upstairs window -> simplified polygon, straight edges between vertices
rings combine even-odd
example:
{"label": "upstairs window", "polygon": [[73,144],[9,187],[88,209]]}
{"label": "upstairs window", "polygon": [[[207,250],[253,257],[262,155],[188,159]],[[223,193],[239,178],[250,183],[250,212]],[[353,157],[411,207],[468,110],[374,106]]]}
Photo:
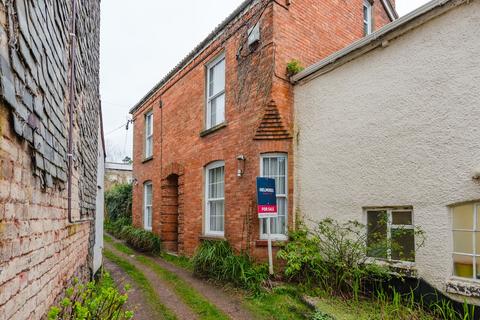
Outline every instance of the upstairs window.
{"label": "upstairs window", "polygon": [[205,220],[205,235],[224,236],[224,161],[217,161],[207,166],[205,170],[205,199],[206,197],[205,206],[206,204],[205,213],[206,213]]}
{"label": "upstairs window", "polygon": [[147,230],[151,231],[152,229],[152,183],[147,181],[144,185],[144,229]]}
{"label": "upstairs window", "polygon": [[223,54],[207,65],[207,99],[206,122],[206,129],[209,129],[224,122],[225,120],[225,56]]}
{"label": "upstairs window", "polygon": [[153,114],[154,113],[150,112],[145,115],[145,152],[144,156],[146,160],[147,159],[153,156]]}
{"label": "upstairs window", "polygon": [[456,206],[452,208],[453,222],[453,247],[454,245],[453,257],[454,275],[460,277],[472,279],[480,279],[480,218],[479,214],[480,210],[480,203],[470,203]]}
{"label": "upstairs window", "polygon": [[413,213],[412,209],[399,208],[394,208],[370,209],[366,211],[367,215],[367,241],[368,251],[367,253],[369,257],[379,258],[394,261],[415,261],[415,230],[413,224]]}
{"label": "upstairs window", "polygon": [[369,0],[364,0],[363,7],[363,19],[364,35],[368,35],[372,33],[373,32],[372,19],[372,5]]}
{"label": "upstairs window", "polygon": [[[287,213],[288,205],[287,197],[288,193],[287,162],[287,155],[279,153],[280,154],[265,154],[261,156],[260,171],[262,177],[271,178],[275,179],[276,196],[278,216],[274,218],[270,218],[270,222],[271,238],[279,240],[283,240],[287,239],[288,223],[288,217]],[[267,219],[261,219],[260,230],[261,234],[260,235],[261,239],[267,239]]]}

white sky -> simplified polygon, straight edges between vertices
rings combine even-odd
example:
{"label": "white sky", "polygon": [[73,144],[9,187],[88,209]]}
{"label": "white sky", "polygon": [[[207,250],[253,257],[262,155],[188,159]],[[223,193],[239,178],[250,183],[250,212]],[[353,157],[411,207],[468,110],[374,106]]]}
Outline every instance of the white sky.
{"label": "white sky", "polygon": [[[100,88],[102,101],[104,128],[108,158],[118,161],[127,155],[131,156],[132,130],[116,129],[127,122],[129,109],[137,102],[167,73],[244,0],[181,0],[169,1],[147,0],[101,0],[101,43]],[[401,16],[428,2],[428,0],[396,0],[397,11]]]}

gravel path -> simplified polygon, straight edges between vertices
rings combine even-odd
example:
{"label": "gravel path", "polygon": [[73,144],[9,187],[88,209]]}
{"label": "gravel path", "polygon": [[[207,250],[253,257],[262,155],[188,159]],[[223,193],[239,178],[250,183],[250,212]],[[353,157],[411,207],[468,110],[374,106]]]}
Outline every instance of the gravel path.
{"label": "gravel path", "polygon": [[131,288],[128,292],[128,300],[126,304],[126,309],[129,310],[134,311],[134,320],[151,320],[152,318],[151,314],[155,314],[154,310],[146,303],[145,304],[146,299],[142,292],[122,269],[118,266],[106,258],[105,258],[103,264],[104,268],[108,271],[114,281],[118,289],[122,291],[125,284],[129,284]]}
{"label": "gravel path", "polygon": [[[210,283],[196,277],[189,271],[176,266],[158,257],[147,257],[166,270],[175,274],[182,279],[229,317],[236,320],[249,320],[255,318],[249,311],[243,308],[241,299],[227,292],[223,289]],[[197,315],[192,312],[175,294],[164,281],[160,280],[153,270],[146,266],[140,263],[133,257],[119,251],[111,244],[105,242],[105,248],[137,267],[149,280],[152,286],[158,293],[162,303],[175,313],[179,319],[198,319]],[[113,241],[123,243],[123,242],[112,237]],[[141,255],[139,252],[135,254]]]}
{"label": "gravel path", "polygon": [[190,308],[184,304],[182,300],[169,288],[168,284],[161,280],[154,271],[140,263],[133,257],[119,251],[110,244],[105,242],[105,248],[112,252],[117,256],[127,261],[144,274],[157,294],[161,302],[176,315],[178,319],[193,320],[198,318],[196,314],[192,312]]}

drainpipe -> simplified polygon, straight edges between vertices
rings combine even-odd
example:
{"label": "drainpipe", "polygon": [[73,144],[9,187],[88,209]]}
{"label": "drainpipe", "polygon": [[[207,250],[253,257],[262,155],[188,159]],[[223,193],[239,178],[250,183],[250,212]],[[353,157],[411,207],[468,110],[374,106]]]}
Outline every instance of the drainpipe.
{"label": "drainpipe", "polygon": [[73,118],[75,101],[75,83],[76,85],[75,71],[76,38],[76,0],[71,0],[72,12],[70,34],[71,47],[70,48],[70,72],[69,95],[69,105],[68,109],[69,117],[68,142],[67,151],[68,164],[67,181],[68,203],[67,212],[68,210],[68,219],[69,223],[77,223],[94,220],[93,218],[74,220],[72,216],[72,178],[73,172],[72,168],[73,164]]}

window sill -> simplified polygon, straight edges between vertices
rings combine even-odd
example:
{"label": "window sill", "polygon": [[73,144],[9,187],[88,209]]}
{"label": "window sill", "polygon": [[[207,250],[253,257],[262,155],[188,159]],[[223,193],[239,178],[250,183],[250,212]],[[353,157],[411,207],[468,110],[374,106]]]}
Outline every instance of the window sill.
{"label": "window sill", "polygon": [[142,161],[142,163],[150,162],[148,161],[153,160],[153,156],[149,156],[151,157],[146,158],[145,157]]}
{"label": "window sill", "polygon": [[224,236],[218,235],[203,235],[199,236],[200,241],[201,240],[205,240],[220,241],[226,241],[226,238]]}
{"label": "window sill", "polygon": [[468,279],[456,277],[453,277],[446,282],[446,292],[460,295],[470,297],[480,297],[480,282],[473,279]]}
{"label": "window sill", "polygon": [[[272,239],[272,247],[283,247],[287,244],[287,240],[284,240]],[[267,240],[260,239],[255,241],[255,246],[258,247],[267,247],[268,245],[268,240]]]}
{"label": "window sill", "polygon": [[204,129],[204,130],[200,132],[200,137],[202,137],[206,136],[223,128],[227,126],[227,124],[225,121],[215,126],[208,129]]}
{"label": "window sill", "polygon": [[370,258],[366,261],[369,263],[375,263],[381,266],[387,267],[392,274],[397,275],[404,276],[402,277],[417,278],[418,276],[418,272],[416,268],[415,262],[405,261],[391,261],[380,259]]}

